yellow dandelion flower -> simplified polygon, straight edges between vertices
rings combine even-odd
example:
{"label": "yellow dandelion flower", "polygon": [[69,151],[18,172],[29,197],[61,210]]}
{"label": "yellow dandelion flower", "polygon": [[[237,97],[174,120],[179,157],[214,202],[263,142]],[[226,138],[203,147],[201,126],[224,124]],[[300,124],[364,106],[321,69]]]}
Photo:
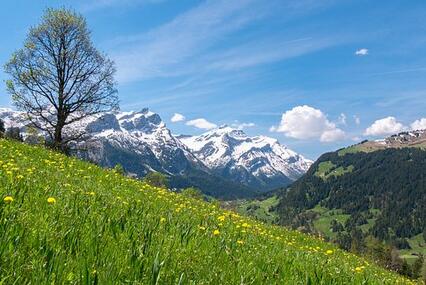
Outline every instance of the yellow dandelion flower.
{"label": "yellow dandelion flower", "polygon": [[225,220],[225,216],[223,215],[222,215],[217,218],[218,220],[223,222]]}
{"label": "yellow dandelion flower", "polygon": [[163,223],[166,221],[166,218],[162,217],[161,216],[160,222]]}
{"label": "yellow dandelion flower", "polygon": [[51,204],[55,204],[56,203],[56,199],[52,197],[49,197],[47,200],[48,203]]}
{"label": "yellow dandelion flower", "polygon": [[326,254],[329,255],[333,254],[334,251],[332,250],[328,250],[327,249]]}
{"label": "yellow dandelion flower", "polygon": [[199,229],[204,231],[205,230],[207,229],[203,226],[198,225],[200,226],[198,226]]}
{"label": "yellow dandelion flower", "polygon": [[363,269],[360,267],[356,267],[355,270],[357,272],[361,272]]}
{"label": "yellow dandelion flower", "polygon": [[13,202],[14,201],[13,197],[9,196],[7,196],[4,198],[4,202],[9,203]]}
{"label": "yellow dandelion flower", "polygon": [[241,240],[237,240],[237,243],[242,245],[243,244],[245,243]]}
{"label": "yellow dandelion flower", "polygon": [[219,235],[220,233],[220,231],[216,229],[216,230],[213,231],[213,235]]}

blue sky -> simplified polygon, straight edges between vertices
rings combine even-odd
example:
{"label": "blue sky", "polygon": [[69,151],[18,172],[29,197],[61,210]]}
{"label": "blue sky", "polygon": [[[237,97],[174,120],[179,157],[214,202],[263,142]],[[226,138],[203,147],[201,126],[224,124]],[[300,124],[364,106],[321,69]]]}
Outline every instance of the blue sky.
{"label": "blue sky", "polygon": [[[174,133],[198,134],[215,125],[227,124],[241,127],[250,135],[261,134],[277,138],[284,144],[312,159],[324,152],[336,149],[367,138],[378,138],[397,131],[426,127],[426,3],[422,0],[403,1],[273,0],[232,0],[222,1],[162,0],[32,1],[15,0],[0,2],[0,62],[4,64],[13,51],[21,47],[30,26],[38,23],[45,8],[62,6],[75,9],[86,17],[96,46],[116,61],[118,87],[122,111],[137,110],[147,107],[160,114]],[[12,106],[3,82],[8,77],[1,69],[0,106]],[[175,121],[170,122],[176,112]]]}

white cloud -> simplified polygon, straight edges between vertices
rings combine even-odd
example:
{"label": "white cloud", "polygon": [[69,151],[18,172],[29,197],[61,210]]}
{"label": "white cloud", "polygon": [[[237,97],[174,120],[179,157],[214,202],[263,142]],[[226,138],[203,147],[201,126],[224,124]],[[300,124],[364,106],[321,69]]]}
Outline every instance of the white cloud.
{"label": "white cloud", "polygon": [[276,14],[280,10],[286,10],[285,15],[279,15],[290,19],[309,12],[303,3],[309,4],[313,9],[311,0],[285,1],[274,1],[266,3],[260,0],[217,0],[213,1],[203,1],[199,5],[184,12],[168,22],[149,31],[139,34],[123,36],[113,39],[109,42],[111,55],[117,64],[117,80],[121,83],[125,83],[152,78],[204,74],[218,72],[229,72],[234,70],[247,69],[258,65],[271,63],[302,55],[338,44],[342,42],[341,38],[325,37],[319,36],[314,38],[308,37],[300,38],[290,35],[286,38],[280,36],[272,38],[263,33],[237,45],[222,45],[218,44],[232,37],[235,33],[256,22],[267,18],[267,16]]}
{"label": "white cloud", "polygon": [[364,48],[357,50],[355,53],[355,55],[360,56],[365,56],[369,54],[369,50],[365,48]]}
{"label": "white cloud", "polygon": [[227,35],[242,28],[263,14],[253,11],[253,4],[260,4],[253,0],[224,1],[206,1],[195,7],[179,15],[171,21],[144,34],[130,36],[118,40],[118,52],[112,55],[117,64],[118,70],[117,76],[120,83],[155,77],[170,76],[190,72],[193,68],[195,72],[199,72],[199,66],[194,69],[194,63],[204,51]]}
{"label": "white cloud", "polygon": [[237,129],[241,129],[240,130],[247,128],[256,126],[254,125],[256,124],[249,122],[251,123],[241,123],[237,121],[231,125],[233,127]]}
{"label": "white cloud", "polygon": [[185,120],[185,116],[181,114],[177,113],[174,113],[174,114],[170,120],[170,121],[174,123],[183,121]]}
{"label": "white cloud", "polygon": [[346,125],[346,115],[343,113],[342,112],[339,116],[338,120],[338,124],[342,125]]}
{"label": "white cloud", "polygon": [[426,118],[421,118],[421,119],[414,121],[410,126],[412,130],[421,130],[426,129]]}
{"label": "white cloud", "polygon": [[389,135],[393,134],[398,133],[406,129],[406,127],[401,123],[397,121],[395,117],[390,116],[385,118],[377,120],[369,127],[365,130],[364,135],[369,136],[376,136]]}
{"label": "white cloud", "polygon": [[321,110],[305,105],[295,107],[292,109],[285,112],[278,127],[271,127],[269,131],[283,132],[288,137],[305,140],[306,139],[318,139],[323,142],[329,142],[341,140],[345,138],[345,132],[337,127],[335,123],[329,121],[326,116]]}
{"label": "white cloud", "polygon": [[199,118],[197,119],[191,120],[186,122],[186,125],[196,127],[196,128],[209,130],[210,129],[216,128],[218,126],[215,124],[210,122],[203,118]]}
{"label": "white cloud", "polygon": [[230,49],[224,52],[212,56],[210,61],[213,64],[208,65],[210,68],[220,70],[229,71],[243,69],[262,64],[266,64],[300,56],[335,45],[338,42],[334,39],[310,38],[300,38],[286,41],[273,39],[261,41],[259,39]]}
{"label": "white cloud", "polygon": [[270,132],[276,132],[277,131],[277,127],[275,126],[271,126],[269,129]]}
{"label": "white cloud", "polygon": [[333,129],[325,131],[321,134],[320,141],[325,142],[332,142],[342,140],[345,138],[345,133],[343,130],[336,128]]}
{"label": "white cloud", "polygon": [[354,121],[356,125],[360,125],[361,121],[361,119],[356,115],[353,116],[354,120]]}

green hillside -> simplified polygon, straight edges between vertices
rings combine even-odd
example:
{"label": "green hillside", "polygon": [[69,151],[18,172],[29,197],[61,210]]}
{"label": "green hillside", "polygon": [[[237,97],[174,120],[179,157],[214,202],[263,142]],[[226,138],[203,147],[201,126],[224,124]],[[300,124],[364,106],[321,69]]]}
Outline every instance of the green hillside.
{"label": "green hillside", "polygon": [[[307,231],[320,233],[337,243],[343,248],[362,254],[369,254],[369,242],[373,238],[399,250],[400,256],[409,263],[413,263],[421,254],[426,256],[426,152],[420,147],[404,147],[381,149],[365,149],[369,142],[322,155],[304,176],[293,184],[287,191],[279,192],[280,202],[276,208],[281,224],[298,228],[302,228]],[[404,271],[404,265],[398,270]],[[392,262],[386,260],[386,265]]]}
{"label": "green hillside", "polygon": [[232,210],[242,215],[252,217],[259,221],[269,224],[277,224],[279,217],[276,212],[275,208],[279,201],[278,197],[275,195],[269,196],[271,197],[261,196],[250,199],[243,199],[228,201],[221,201],[221,207],[227,209]]}
{"label": "green hillside", "polygon": [[218,209],[215,205],[192,199],[124,177],[111,170],[104,170],[88,163],[39,148],[0,139],[0,277],[0,284],[383,284],[412,283],[397,275],[374,266],[364,260],[313,237],[278,227],[265,225],[231,212]]}

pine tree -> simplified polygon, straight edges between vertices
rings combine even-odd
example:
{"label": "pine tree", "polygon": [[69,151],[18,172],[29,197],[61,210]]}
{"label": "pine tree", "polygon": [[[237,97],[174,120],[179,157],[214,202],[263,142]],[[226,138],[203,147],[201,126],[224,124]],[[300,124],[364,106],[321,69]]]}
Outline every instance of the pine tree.
{"label": "pine tree", "polygon": [[423,255],[420,254],[419,256],[413,264],[411,268],[412,273],[412,277],[413,279],[417,279],[421,277],[424,260],[424,259]]}

